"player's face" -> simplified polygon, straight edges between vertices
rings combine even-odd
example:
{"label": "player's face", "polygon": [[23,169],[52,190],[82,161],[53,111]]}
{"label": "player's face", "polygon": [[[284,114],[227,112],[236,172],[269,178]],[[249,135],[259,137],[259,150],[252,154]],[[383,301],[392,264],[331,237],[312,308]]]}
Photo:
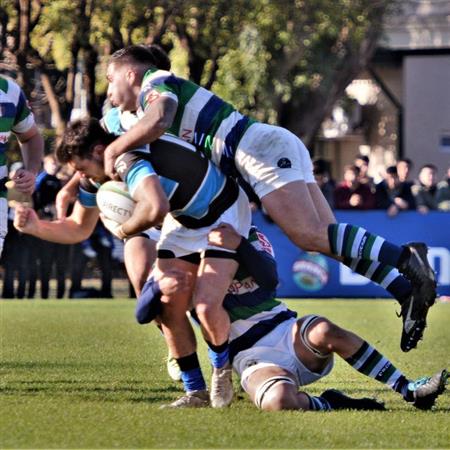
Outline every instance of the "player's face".
{"label": "player's face", "polygon": [[118,107],[123,111],[135,111],[137,106],[137,99],[133,89],[132,82],[135,79],[129,66],[125,65],[119,65],[112,63],[107,67],[107,76],[108,86],[107,95],[112,105]]}
{"label": "player's face", "polygon": [[98,182],[103,182],[107,180],[104,172],[103,161],[99,160],[98,156],[94,155],[91,159],[85,158],[81,158],[74,156],[70,164],[75,170],[80,172],[82,176],[84,176]]}

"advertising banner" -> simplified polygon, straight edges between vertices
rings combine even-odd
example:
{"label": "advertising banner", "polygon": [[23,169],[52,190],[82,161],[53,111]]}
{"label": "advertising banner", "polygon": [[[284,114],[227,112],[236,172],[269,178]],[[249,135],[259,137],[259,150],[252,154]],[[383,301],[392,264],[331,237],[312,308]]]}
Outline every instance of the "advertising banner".
{"label": "advertising banner", "polygon": [[[366,278],[354,273],[348,268],[332,259],[319,254],[303,252],[291,243],[275,224],[270,221],[260,212],[256,212],[253,217],[254,224],[266,234],[274,247],[278,268],[280,283],[277,293],[279,297],[391,297],[384,289],[371,282]],[[385,211],[352,212],[340,211],[334,211],[338,222],[361,226],[371,232],[377,234],[398,245],[409,242],[426,242],[429,247],[428,257],[432,266],[437,274],[438,286],[439,295],[450,295],[450,214],[443,212],[431,212],[425,215],[414,212],[403,212],[392,218],[388,217]]]}

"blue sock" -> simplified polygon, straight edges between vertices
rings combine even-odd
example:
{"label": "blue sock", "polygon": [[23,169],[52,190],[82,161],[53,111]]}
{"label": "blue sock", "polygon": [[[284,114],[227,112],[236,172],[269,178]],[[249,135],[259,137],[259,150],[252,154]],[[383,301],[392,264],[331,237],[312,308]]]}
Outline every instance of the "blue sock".
{"label": "blue sock", "polygon": [[198,359],[196,351],[194,353],[187,356],[176,359],[180,367],[181,373],[181,377],[185,391],[189,392],[206,389],[206,384],[202,374]]}
{"label": "blue sock", "polygon": [[220,368],[224,367],[228,362],[229,364],[229,348],[227,347],[223,352],[219,353],[218,353],[214,351],[210,348],[208,348],[208,355],[211,363],[214,368]]}

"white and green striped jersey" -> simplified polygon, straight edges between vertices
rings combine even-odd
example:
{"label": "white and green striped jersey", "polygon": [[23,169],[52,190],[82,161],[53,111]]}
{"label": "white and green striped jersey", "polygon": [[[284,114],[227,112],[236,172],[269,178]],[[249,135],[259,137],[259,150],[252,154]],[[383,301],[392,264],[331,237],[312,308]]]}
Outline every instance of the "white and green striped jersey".
{"label": "white and green striped jersey", "polygon": [[246,130],[255,121],[240,113],[231,105],[227,103],[209,91],[188,80],[177,77],[173,73],[155,68],[147,71],[143,79],[139,101],[141,107],[144,112],[148,111],[156,99],[162,96],[169,97],[179,104],[173,124],[167,131],[193,144],[208,156],[226,175],[235,175],[234,156],[239,142]]}
{"label": "white and green striped jersey", "polygon": [[22,90],[14,81],[0,76],[0,180],[4,179],[7,175],[6,160],[6,151],[11,132],[18,133],[25,133],[35,124],[34,117],[27,104],[26,98]]}
{"label": "white and green striped jersey", "polygon": [[266,236],[253,227],[250,232],[248,240],[254,248],[258,251],[259,261],[255,261],[251,268],[247,268],[241,263],[224,299],[223,306],[229,315],[231,324],[230,329],[230,361],[234,358],[236,354],[253,346],[256,342],[274,329],[281,323],[298,315],[289,309],[286,304],[276,299],[274,291],[258,285],[254,277],[257,276],[258,266],[267,265],[276,272],[275,258],[272,246]]}

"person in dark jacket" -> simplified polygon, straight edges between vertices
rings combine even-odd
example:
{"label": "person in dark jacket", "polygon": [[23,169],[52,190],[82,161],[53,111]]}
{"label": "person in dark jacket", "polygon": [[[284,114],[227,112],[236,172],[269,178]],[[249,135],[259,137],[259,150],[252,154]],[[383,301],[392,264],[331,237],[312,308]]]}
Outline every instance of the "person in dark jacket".
{"label": "person in dark jacket", "polygon": [[386,169],[385,179],[376,185],[376,204],[378,209],[386,209],[389,216],[395,216],[401,211],[415,209],[415,202],[411,190],[411,185],[407,182],[400,182],[398,175],[396,166],[391,166]]}

